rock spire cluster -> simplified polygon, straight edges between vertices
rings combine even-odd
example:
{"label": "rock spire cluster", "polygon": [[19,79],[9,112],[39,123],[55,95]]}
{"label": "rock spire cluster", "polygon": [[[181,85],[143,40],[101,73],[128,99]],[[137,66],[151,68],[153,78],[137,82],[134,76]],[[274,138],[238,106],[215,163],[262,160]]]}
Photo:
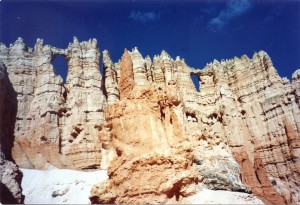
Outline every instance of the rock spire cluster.
{"label": "rock spire cluster", "polygon": [[[165,50],[152,58],[143,57],[136,47],[129,51],[125,50],[121,60],[114,64],[107,50],[103,51],[102,62],[97,40],[93,39],[80,43],[76,37],[66,50],[43,44],[43,40],[38,39],[33,49],[29,48],[20,37],[15,43],[8,47],[0,44],[0,65],[7,71],[7,82],[10,87],[2,86],[0,92],[2,97],[1,105],[12,104],[10,111],[0,106],[1,117],[12,111],[12,119],[5,121],[1,118],[1,150],[23,168],[49,169],[54,167],[85,170],[90,169],[108,169],[109,179],[104,183],[95,185],[91,192],[91,203],[188,203],[185,198],[204,188],[252,193],[267,204],[300,203],[300,155],[300,70],[295,71],[290,82],[287,78],[280,78],[268,55],[264,50],[254,54],[252,58],[246,56],[209,63],[202,69],[195,69],[187,65],[183,58],[177,57],[173,59]],[[64,55],[68,65],[68,73],[66,83],[56,73],[52,63],[57,55]],[[200,86],[200,91],[196,90],[190,75],[196,75]],[[10,149],[6,150],[2,143],[10,143]],[[100,70],[101,61],[103,64],[103,76]]]}

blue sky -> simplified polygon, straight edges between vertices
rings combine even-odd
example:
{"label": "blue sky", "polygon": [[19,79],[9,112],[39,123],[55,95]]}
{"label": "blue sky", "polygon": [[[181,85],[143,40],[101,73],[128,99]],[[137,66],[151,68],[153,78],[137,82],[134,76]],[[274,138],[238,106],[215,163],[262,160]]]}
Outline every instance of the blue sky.
{"label": "blue sky", "polygon": [[[152,57],[164,49],[174,58],[178,55],[184,58],[189,65],[196,68],[202,68],[214,59],[226,59],[245,54],[252,58],[254,51],[265,50],[270,56],[280,75],[291,78],[293,71],[300,68],[300,0],[263,1],[247,0],[232,0],[222,1],[212,0],[148,1],[137,0],[133,1],[87,1],[66,1],[24,0],[20,1],[6,0],[0,0],[0,41],[8,45],[16,40],[18,36],[22,37],[29,47],[33,47],[37,38],[44,38],[44,44],[49,44],[61,48],[66,48],[75,35],[81,41],[96,37],[101,51],[108,49],[115,63],[121,56],[124,48],[130,49],[137,46],[144,57],[147,53]],[[65,75],[66,71],[64,60],[58,58],[54,63],[56,69],[59,74]]]}

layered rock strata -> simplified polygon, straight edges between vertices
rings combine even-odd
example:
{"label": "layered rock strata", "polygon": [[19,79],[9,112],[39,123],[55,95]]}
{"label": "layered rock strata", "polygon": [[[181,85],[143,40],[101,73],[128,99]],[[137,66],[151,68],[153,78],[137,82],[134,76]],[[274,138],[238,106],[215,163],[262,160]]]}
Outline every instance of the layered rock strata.
{"label": "layered rock strata", "polygon": [[114,63],[113,63],[107,50],[106,50],[104,51],[103,52],[103,67],[105,75],[104,81],[106,97],[107,99],[107,104],[109,105],[113,104],[118,101],[120,97],[119,94],[117,74],[117,70],[115,67]]}
{"label": "layered rock strata", "polygon": [[[35,168],[39,169],[48,168],[53,166],[61,168],[77,168],[82,169],[99,167],[101,159],[100,143],[97,137],[97,129],[94,128],[95,124],[103,121],[103,107],[106,100],[102,91],[101,74],[99,68],[99,59],[100,55],[96,39],[80,43],[74,37],[74,42],[69,44],[68,49],[60,49],[46,45],[44,46],[42,40],[38,39],[34,48],[34,51],[26,46],[20,37],[15,43],[8,48],[1,44],[0,54],[0,60],[7,67],[9,78],[17,94],[18,108],[14,133],[15,139],[13,151],[13,157],[19,165],[25,168]],[[68,65],[68,73],[66,85],[64,85],[62,77],[56,75],[53,67],[51,63],[54,59],[56,55],[62,55],[66,58]]]}
{"label": "layered rock strata", "polygon": [[66,51],[66,57],[68,65],[68,75],[67,75],[65,103],[63,106],[66,111],[60,120],[61,134],[62,138],[61,145],[61,153],[69,158],[76,167],[83,169],[98,168],[101,161],[101,142],[99,141],[97,136],[98,132],[95,125],[104,121],[103,111],[106,101],[106,99],[103,93],[102,76],[100,72],[100,54],[97,42],[95,39],[85,42],[78,43],[80,42],[75,38],[73,43],[69,45]]}
{"label": "layered rock strata", "polygon": [[201,180],[197,178],[195,170],[192,166],[193,162],[193,157],[190,143],[185,139],[184,134],[183,119],[181,113],[182,106],[180,100],[176,94],[175,86],[169,88],[144,86],[135,85],[133,77],[133,67],[131,58],[125,49],[120,68],[120,92],[121,100],[105,110],[105,115],[106,123],[101,127],[100,136],[102,142],[104,137],[113,146],[116,156],[111,162],[108,169],[109,181],[95,186],[92,190],[90,199],[92,203],[115,203],[119,204],[126,203],[134,204],[155,203],[165,203],[171,200],[177,201],[196,192],[196,183]]}
{"label": "layered rock strata", "polygon": [[[194,165],[200,176],[204,177],[202,184],[211,189],[219,189],[237,191],[251,192],[263,199],[265,203],[289,203],[299,201],[299,86],[299,70],[293,74],[291,85],[286,78],[280,79],[268,55],[264,52],[255,53],[252,59],[244,56],[230,60],[215,61],[209,64],[202,70],[196,70],[187,66],[184,61],[178,57],[174,60],[164,51],[159,55],[155,56],[153,63],[150,67],[150,74],[146,77],[152,87],[158,85],[167,87],[176,83],[178,94],[182,100],[185,131],[186,136],[193,146],[194,156]],[[200,84],[200,93],[196,90],[191,80],[190,75],[196,75]],[[134,76],[138,76],[139,70],[133,70]],[[136,47],[131,53],[137,52]],[[145,63],[145,72],[147,67]]]}
{"label": "layered rock strata", "polygon": [[[48,168],[52,166],[58,167],[86,169],[93,168],[108,168],[110,178],[106,184],[99,185],[92,190],[92,202],[145,203],[149,200],[157,199],[156,203],[167,202],[174,195],[175,201],[190,192],[185,190],[206,188],[210,189],[248,192],[252,192],[266,203],[300,203],[299,181],[300,85],[300,70],[294,72],[291,83],[287,78],[280,78],[275,69],[269,56],[264,52],[255,53],[251,60],[246,56],[229,60],[214,61],[201,70],[189,67],[181,57],[174,59],[165,51],[151,59],[148,55],[144,59],[136,47],[131,51],[125,51],[122,61],[115,63],[111,60],[108,51],[103,51],[103,60],[104,80],[100,72],[99,50],[96,40],[79,43],[76,37],[66,50],[43,45],[42,40],[38,40],[34,51],[26,46],[20,38],[10,48],[0,44],[0,61],[7,67],[8,75],[17,96],[17,115],[14,130],[15,138],[13,156],[17,163],[23,167],[32,168]],[[62,78],[56,75],[51,63],[57,54],[65,56],[68,66],[67,81],[64,85]],[[153,184],[141,187],[136,183],[146,183],[138,178],[143,171],[153,180]],[[200,92],[195,88],[190,75],[195,75],[200,84]],[[187,171],[187,178],[180,178],[177,173],[182,172],[184,166]],[[159,170],[164,170],[172,176],[165,182],[165,175]],[[121,195],[115,194],[121,189]]]}
{"label": "layered rock strata", "polygon": [[[264,52],[255,53],[252,60],[245,56],[240,59],[236,58],[230,61],[216,62],[209,65],[198,73],[201,84],[201,99],[199,105],[203,107],[197,110],[205,110],[208,117],[208,123],[204,123],[213,130],[217,130],[213,127],[220,123],[227,143],[236,160],[241,165],[243,183],[247,186],[251,188],[254,194],[264,198],[264,203],[289,203],[299,201],[299,129],[297,129],[299,108],[299,102],[295,101],[295,90],[300,88],[298,83],[293,90],[290,85],[279,77],[273,66],[270,57]],[[205,121],[205,117],[200,116],[202,121]]]}

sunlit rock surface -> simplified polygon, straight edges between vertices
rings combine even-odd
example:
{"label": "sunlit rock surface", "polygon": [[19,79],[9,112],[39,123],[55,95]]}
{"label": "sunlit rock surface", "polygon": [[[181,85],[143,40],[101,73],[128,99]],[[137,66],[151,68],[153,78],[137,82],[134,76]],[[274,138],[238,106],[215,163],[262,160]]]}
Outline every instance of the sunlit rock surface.
{"label": "sunlit rock surface", "polygon": [[[47,169],[51,168],[88,169],[108,169],[109,178],[106,182],[97,184],[92,190],[91,201],[97,203],[103,202],[116,203],[144,203],[151,202],[164,203],[183,202],[186,198],[202,189],[233,191],[252,193],[267,204],[300,203],[299,179],[300,131],[300,73],[297,69],[290,80],[279,77],[268,54],[262,51],[254,54],[252,58],[245,56],[228,60],[214,61],[201,69],[190,68],[181,57],[172,58],[165,50],[152,58],[143,56],[136,47],[129,51],[125,50],[122,59],[114,63],[107,50],[103,52],[103,61],[100,61],[100,53],[96,39],[80,42],[75,38],[65,50],[46,45],[39,38],[33,50],[27,47],[20,37],[15,43],[8,47],[0,45],[0,60],[6,68],[10,82],[16,93],[16,117],[13,126],[13,145],[12,156],[18,165],[24,168]],[[66,83],[57,75],[51,63],[56,55],[63,55],[68,63],[68,73]],[[196,89],[191,79],[191,75],[195,75],[200,84],[200,92]],[[152,182],[147,184],[140,175]],[[102,63],[104,73],[99,72]]]}

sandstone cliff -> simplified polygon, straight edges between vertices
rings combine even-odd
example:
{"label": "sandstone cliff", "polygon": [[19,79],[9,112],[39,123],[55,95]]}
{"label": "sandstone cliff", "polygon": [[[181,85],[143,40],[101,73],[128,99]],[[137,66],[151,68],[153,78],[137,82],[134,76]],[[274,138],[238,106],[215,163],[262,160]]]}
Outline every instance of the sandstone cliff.
{"label": "sandstone cliff", "polygon": [[[58,167],[78,168],[82,169],[99,167],[101,159],[100,143],[97,137],[97,130],[94,128],[95,124],[103,122],[103,107],[106,100],[102,92],[101,74],[99,68],[100,55],[96,39],[80,43],[74,37],[74,42],[69,44],[68,49],[60,49],[46,45],[44,46],[42,40],[38,39],[34,48],[34,51],[26,46],[20,37],[15,43],[8,48],[2,44],[0,50],[1,55],[0,58],[7,68],[10,80],[17,94],[18,104],[18,109],[14,134],[16,139],[14,143],[13,156],[17,163],[24,168],[35,168],[40,169],[53,166]],[[62,78],[56,75],[53,67],[51,63],[54,59],[56,55],[62,55],[66,58],[69,70],[66,84],[64,84]]]}
{"label": "sandstone cliff", "polygon": [[[299,70],[294,73],[291,84],[284,78],[279,77],[268,55],[264,52],[255,53],[251,60],[246,56],[220,62],[216,61],[207,65],[203,70],[196,70],[188,67],[183,60],[178,57],[174,60],[164,51],[159,55],[155,56],[152,64],[147,62],[146,58],[143,60],[135,47],[131,53],[131,58],[139,58],[139,64],[138,69],[133,69],[135,84],[145,85],[150,84],[152,88],[156,86],[160,86],[167,90],[174,85],[182,105],[182,111],[178,111],[183,114],[184,134],[193,147],[194,166],[198,172],[198,176],[203,177],[202,184],[211,189],[218,189],[251,192],[263,199],[265,203],[289,203],[299,201],[299,76]],[[200,92],[197,92],[191,80],[190,75],[197,75],[200,83]]]}
{"label": "sandstone cliff", "polygon": [[[103,51],[103,79],[100,70],[100,53],[96,39],[80,43],[77,38],[65,49],[60,49],[44,44],[39,38],[33,50],[27,47],[20,38],[10,47],[0,46],[0,61],[7,67],[9,79],[16,93],[17,103],[16,123],[12,126],[14,139],[13,157],[17,164],[25,168],[47,169],[52,167],[78,169],[92,169],[97,168],[108,169],[109,178],[107,182],[94,186],[91,197],[91,202],[128,203],[146,203],[154,200],[158,203],[184,202],[184,197],[204,188],[218,190],[252,192],[267,204],[300,203],[299,175],[300,165],[299,159],[300,143],[300,70],[293,74],[291,84],[287,78],[280,78],[269,56],[264,52],[255,53],[251,59],[246,56],[229,60],[214,61],[201,70],[189,67],[181,57],[174,59],[165,51],[151,59],[148,55],[144,58],[137,48],[125,52],[121,61],[114,64],[107,51]],[[56,55],[63,55],[68,63],[67,83],[57,76],[51,63]],[[200,92],[197,91],[191,79],[191,75],[197,76],[200,84]]]}
{"label": "sandstone cliff", "polygon": [[[208,115],[214,120],[209,126],[213,130],[216,123],[221,123],[222,131],[227,140],[228,145],[234,157],[241,167],[243,184],[251,188],[254,194],[265,197],[265,202],[281,204],[299,200],[299,110],[299,101],[295,100],[295,94],[300,85],[296,85],[294,76],[292,86],[294,83],[294,88],[285,80],[281,79],[278,75],[268,55],[264,52],[254,53],[252,60],[245,56],[225,62],[215,62],[205,67],[203,71],[198,74],[201,82],[201,92],[203,97],[199,104]],[[202,121],[207,117],[200,116]]]}
{"label": "sandstone cliff", "polygon": [[192,165],[192,151],[190,143],[186,141],[184,134],[184,130],[181,112],[182,108],[174,86],[168,90],[162,87],[139,86],[135,84],[133,77],[133,66],[131,58],[125,49],[120,66],[120,92],[121,100],[108,108],[105,112],[106,123],[101,127],[100,138],[101,141],[109,141],[116,151],[116,156],[112,161],[108,170],[109,180],[93,187],[90,199],[92,203],[115,203],[119,204],[128,203],[166,203],[170,199],[174,198],[174,200],[190,195],[196,192],[195,185],[199,180]]}

